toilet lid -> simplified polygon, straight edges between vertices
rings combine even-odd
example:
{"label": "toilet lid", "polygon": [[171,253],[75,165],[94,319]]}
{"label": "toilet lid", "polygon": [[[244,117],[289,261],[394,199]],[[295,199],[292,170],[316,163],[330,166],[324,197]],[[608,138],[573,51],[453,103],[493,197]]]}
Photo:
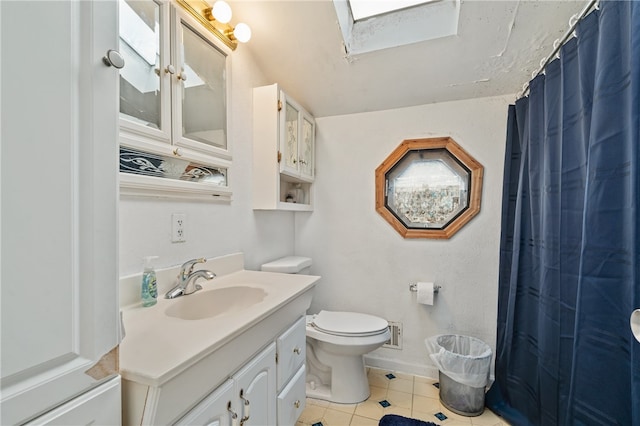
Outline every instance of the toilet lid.
{"label": "toilet lid", "polygon": [[367,314],[348,312],[325,311],[323,310],[314,316],[311,324],[317,329],[326,333],[330,334],[346,336],[368,336],[382,333],[388,329],[388,322],[381,318]]}

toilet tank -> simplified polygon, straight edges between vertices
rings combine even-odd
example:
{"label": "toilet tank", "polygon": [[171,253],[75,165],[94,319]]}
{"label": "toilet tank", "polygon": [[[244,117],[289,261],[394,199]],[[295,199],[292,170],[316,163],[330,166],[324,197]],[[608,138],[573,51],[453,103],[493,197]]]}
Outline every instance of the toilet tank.
{"label": "toilet tank", "polygon": [[293,274],[307,274],[309,273],[312,262],[311,258],[296,256],[287,256],[262,265],[260,270],[268,272],[275,272]]}

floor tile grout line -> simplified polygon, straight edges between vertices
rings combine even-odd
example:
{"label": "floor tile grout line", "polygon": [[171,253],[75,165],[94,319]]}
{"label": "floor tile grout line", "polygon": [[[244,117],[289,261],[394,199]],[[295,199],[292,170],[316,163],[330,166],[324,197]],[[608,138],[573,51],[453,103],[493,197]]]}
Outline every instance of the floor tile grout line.
{"label": "floor tile grout line", "polygon": [[[368,399],[359,404],[354,404],[353,411],[336,410],[330,403],[316,404],[321,408],[322,416],[319,421],[325,426],[345,426],[325,421],[327,410],[335,411],[349,416],[349,424],[355,425],[354,420],[361,421],[361,419],[370,420],[371,426],[377,425],[381,417],[388,413],[402,411],[408,416],[426,421],[430,421],[445,426],[449,423],[462,424],[470,426],[478,426],[482,425],[491,426],[510,426],[506,422],[486,408],[485,412],[491,413],[481,421],[479,416],[476,424],[471,417],[459,416],[445,409],[441,403],[437,393],[426,391],[438,380],[419,376],[411,376],[406,374],[391,372],[384,370],[377,372],[367,369],[368,378],[371,374],[387,378],[386,386],[382,387],[371,383],[377,379],[370,380],[370,386],[378,391],[384,391],[384,399],[391,399],[392,406],[388,408],[377,407],[375,400]],[[410,409],[393,403],[393,398],[389,397],[389,391],[410,396]],[[411,381],[411,392],[406,392],[402,390],[390,389],[389,384],[396,379]],[[416,397],[425,399],[436,406],[434,410],[419,411],[415,405]],[[371,412],[363,413],[364,409],[358,410],[358,407],[368,402],[379,411],[374,416]],[[440,413],[447,415],[446,420],[430,419],[424,419],[428,415],[433,415]],[[421,393],[416,394],[416,383],[423,383],[425,386],[419,386]],[[314,423],[304,423],[299,421],[296,426],[310,426]],[[316,405],[308,397],[307,406]],[[384,377],[390,373],[397,377],[391,378]],[[314,416],[314,422],[319,420]],[[421,394],[428,393],[428,395]]]}

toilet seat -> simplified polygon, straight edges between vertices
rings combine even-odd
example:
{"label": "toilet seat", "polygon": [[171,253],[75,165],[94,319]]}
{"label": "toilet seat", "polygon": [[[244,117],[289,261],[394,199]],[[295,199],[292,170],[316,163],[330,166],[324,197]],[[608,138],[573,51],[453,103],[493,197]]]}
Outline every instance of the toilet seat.
{"label": "toilet seat", "polygon": [[388,329],[388,322],[381,318],[374,316],[360,313],[348,312],[326,311],[322,310],[311,318],[310,325],[318,331],[332,335],[350,337],[360,337],[373,336],[385,333]]}

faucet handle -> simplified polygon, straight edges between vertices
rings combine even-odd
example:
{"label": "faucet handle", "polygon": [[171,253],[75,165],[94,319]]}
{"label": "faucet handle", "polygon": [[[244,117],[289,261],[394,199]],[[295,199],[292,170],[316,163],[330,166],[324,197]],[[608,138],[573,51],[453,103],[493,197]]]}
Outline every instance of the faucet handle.
{"label": "faucet handle", "polygon": [[184,277],[192,273],[194,268],[195,264],[200,263],[205,263],[206,259],[203,257],[201,258],[193,259],[186,262],[181,266],[180,273],[181,276]]}

